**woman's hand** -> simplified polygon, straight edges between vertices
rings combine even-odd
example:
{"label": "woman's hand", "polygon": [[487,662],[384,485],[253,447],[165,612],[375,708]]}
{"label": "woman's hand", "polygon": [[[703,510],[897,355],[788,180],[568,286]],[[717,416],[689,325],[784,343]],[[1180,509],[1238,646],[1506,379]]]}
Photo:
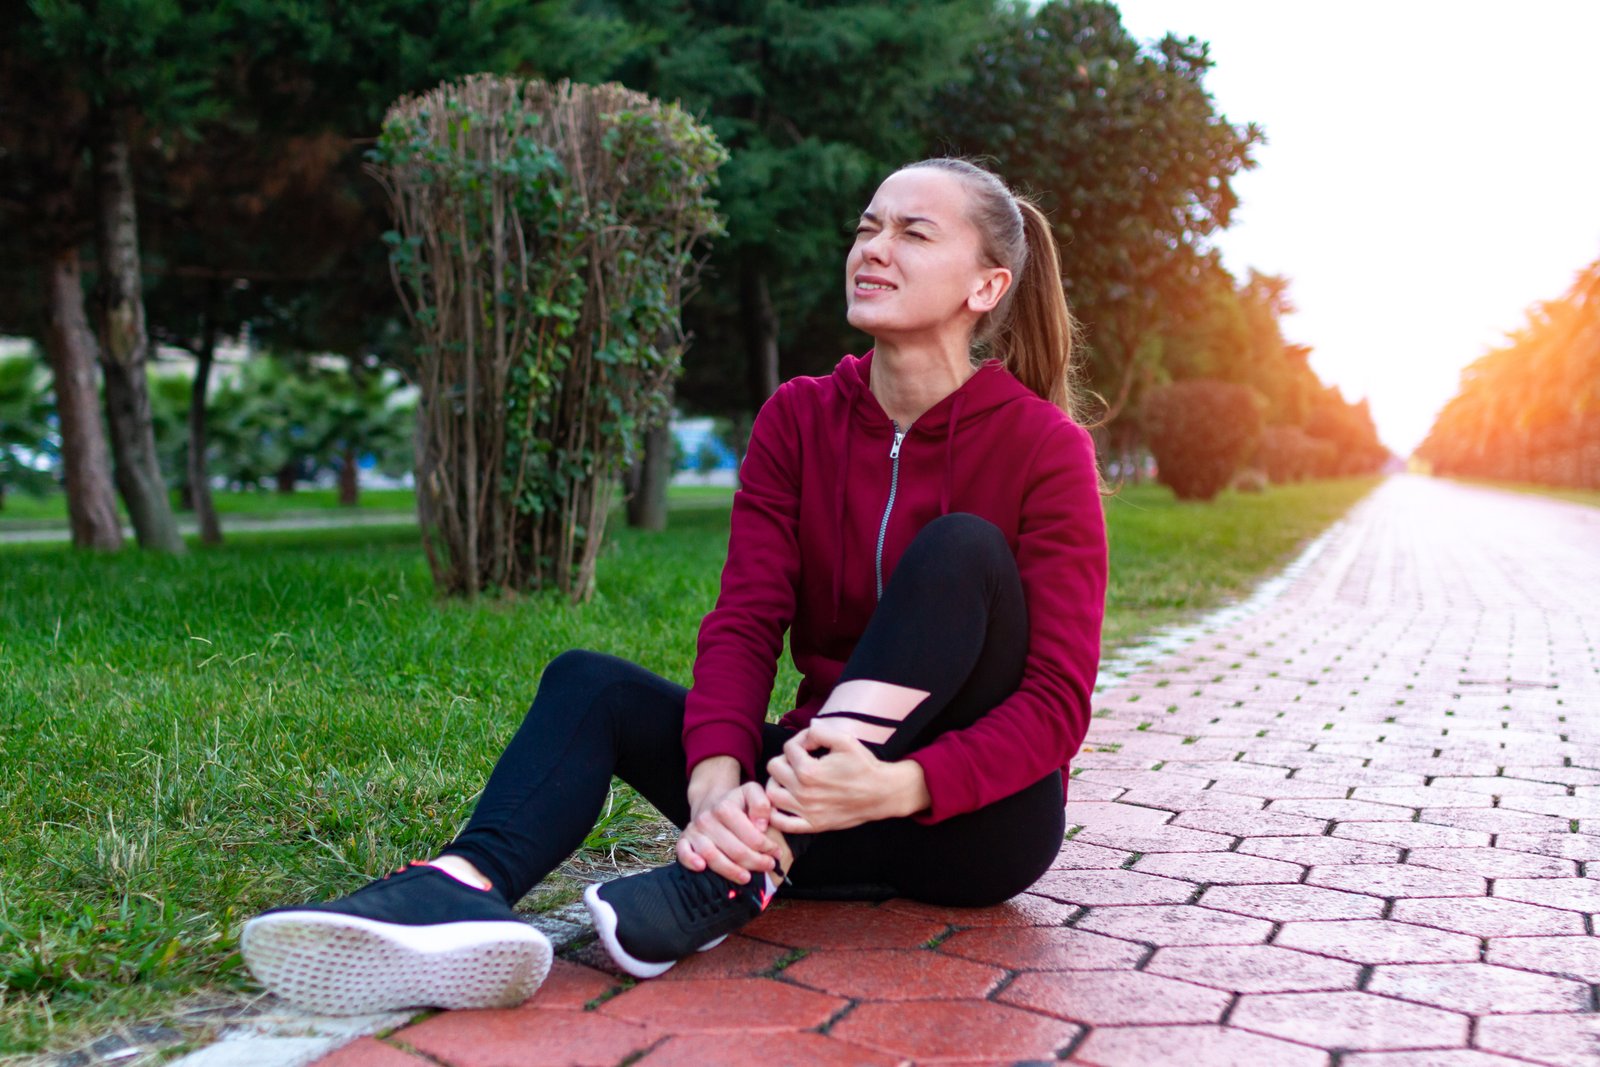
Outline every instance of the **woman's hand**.
{"label": "woman's hand", "polygon": [[[870,821],[907,816],[926,808],[930,801],[921,767],[913,761],[884,762],[863,745],[844,721],[816,720],[784,744],[784,754],[768,762],[771,779],[766,788],[772,826],[784,833],[813,833],[850,828]],[[827,749],[826,755],[812,756],[813,749]]]}
{"label": "woman's hand", "polygon": [[764,789],[756,783],[738,784],[738,769],[735,761],[730,785],[725,767],[701,773],[702,764],[696,766],[690,789],[691,818],[677,842],[676,853],[680,863],[693,872],[708,869],[742,885],[748,882],[753,872],[772,871],[776,866],[776,843],[769,835],[771,808]]}

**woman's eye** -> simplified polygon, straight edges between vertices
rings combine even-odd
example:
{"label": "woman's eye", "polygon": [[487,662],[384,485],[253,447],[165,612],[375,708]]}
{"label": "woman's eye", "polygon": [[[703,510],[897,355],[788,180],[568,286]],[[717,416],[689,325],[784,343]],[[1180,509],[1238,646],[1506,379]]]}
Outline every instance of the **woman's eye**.
{"label": "woman's eye", "polygon": [[913,238],[920,241],[924,241],[928,238],[925,234],[914,231],[906,231],[906,236]]}

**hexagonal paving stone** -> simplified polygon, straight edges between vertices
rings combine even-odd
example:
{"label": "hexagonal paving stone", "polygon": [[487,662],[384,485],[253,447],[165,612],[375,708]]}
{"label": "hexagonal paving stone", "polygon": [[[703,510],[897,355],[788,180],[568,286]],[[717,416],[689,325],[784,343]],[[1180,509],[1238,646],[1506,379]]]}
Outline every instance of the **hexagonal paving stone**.
{"label": "hexagonal paving stone", "polygon": [[1269,922],[1191,905],[1158,905],[1154,906],[1126,906],[1092,909],[1079,923],[1078,928],[1161,946],[1174,945],[1219,945],[1264,943],[1272,928]]}
{"label": "hexagonal paving stone", "polygon": [[1168,825],[1133,827],[1088,828],[1076,835],[1073,840],[1144,853],[1226,851],[1234,844],[1231,836],[1181,828]]}
{"label": "hexagonal paving stone", "polygon": [[977,1050],[1007,1060],[1047,1060],[1082,1033],[1082,1026],[987,1001],[942,1001],[938,1002],[876,1003],[861,1004],[831,1028],[830,1037],[927,1063],[969,1060]]}
{"label": "hexagonal paving stone", "polygon": [[1341,1067],[1526,1067],[1526,1062],[1476,1050],[1461,1049],[1416,1051],[1352,1053],[1340,1058]]}
{"label": "hexagonal paving stone", "polygon": [[1367,964],[1474,961],[1479,958],[1479,940],[1475,937],[1397,921],[1371,920],[1290,922],[1285,924],[1274,939],[1274,944]]}
{"label": "hexagonal paving stone", "polygon": [[518,1010],[445,1012],[397,1032],[393,1037],[440,1063],[448,1063],[455,1067],[540,1067],[551,1064],[593,1065],[607,1067],[647,1048],[661,1038],[663,1031],[592,1012],[534,1008]]}
{"label": "hexagonal paving stone", "polygon": [[1354,840],[1333,836],[1312,837],[1269,837],[1249,838],[1241,842],[1237,852],[1294,862],[1308,866],[1353,863],[1386,863],[1399,861],[1401,850],[1395,846]]}
{"label": "hexagonal paving stone", "polygon": [[945,932],[945,924],[923,920],[872,905],[848,903],[780,902],[743,928],[742,933],[749,937],[797,948],[870,948],[915,947]]}
{"label": "hexagonal paving stone", "polygon": [[1153,785],[1130,788],[1119,799],[1120,803],[1143,806],[1175,812],[1210,810],[1257,810],[1264,804],[1261,799],[1218,792],[1201,788],[1180,788]]}
{"label": "hexagonal paving stone", "polygon": [[1503,798],[1500,804],[1502,809],[1543,814],[1564,819],[1591,819],[1600,818],[1600,798],[1588,796],[1537,796],[1522,795]]}
{"label": "hexagonal paving stone", "polygon": [[1414,899],[1397,901],[1390,913],[1394,919],[1473,935],[1478,937],[1551,935],[1583,932],[1583,919],[1577,912],[1549,908],[1495,897],[1485,898]]}
{"label": "hexagonal paving stone", "polygon": [[1386,906],[1383,901],[1371,896],[1300,884],[1210,888],[1204,893],[1199,903],[1222,910],[1277,921],[1377,918]]}
{"label": "hexagonal paving stone", "polygon": [[1470,897],[1488,895],[1488,882],[1483,877],[1402,865],[1375,864],[1359,865],[1313,867],[1306,878],[1309,884],[1384,897]]}
{"label": "hexagonal paving stone", "polygon": [[1495,840],[1496,847],[1579,861],[1600,861],[1600,837],[1560,832],[1556,833],[1507,833],[1498,835]]}
{"label": "hexagonal paving stone", "polygon": [[1145,1026],[1095,1029],[1075,1053],[1072,1061],[1109,1067],[1139,1067],[1183,1063],[1239,1067],[1323,1067],[1330,1061],[1326,1052],[1229,1027],[1228,1026]]}
{"label": "hexagonal paving stone", "polygon": [[1410,786],[1421,787],[1426,784],[1424,775],[1396,770],[1355,766],[1316,767],[1299,771],[1294,777],[1298,780],[1307,780],[1358,787]]}
{"label": "hexagonal paving stone", "polygon": [[702,1031],[786,1031],[819,1027],[847,1004],[845,1000],[767,978],[739,978],[666,983],[644,982],[598,1006],[598,1013],[655,1028],[663,1032]]}
{"label": "hexagonal paving stone", "polygon": [[1491,842],[1491,835],[1484,831],[1412,822],[1376,822],[1359,820],[1339,823],[1332,831],[1333,836],[1406,848],[1421,847],[1463,847],[1488,846]]}
{"label": "hexagonal paving stone", "polygon": [[1492,938],[1488,940],[1487,961],[1493,963],[1600,984],[1600,937],[1566,936]]}
{"label": "hexagonal paving stone", "polygon": [[1187,854],[1175,853],[1144,856],[1133,866],[1136,871],[1195,882],[1215,884],[1257,884],[1298,882],[1306,869],[1295,864],[1232,852]]}
{"label": "hexagonal paving stone", "polygon": [[1410,850],[1406,859],[1407,864],[1441,870],[1480,875],[1490,878],[1554,878],[1575,876],[1577,872],[1575,861],[1500,848],[1419,848]]}
{"label": "hexagonal paving stone", "polygon": [[1600,879],[1572,877],[1559,879],[1539,878],[1505,878],[1497,880],[1494,887],[1494,896],[1554,908],[1590,913],[1600,912]]}
{"label": "hexagonal paving stone", "polygon": [[1537,795],[1565,795],[1566,786],[1551,782],[1532,781],[1522,778],[1497,776],[1443,777],[1435,778],[1432,784],[1443,788],[1483,793],[1493,796]]}
{"label": "hexagonal paving stone", "polygon": [[[364,1037],[343,1046],[315,1061],[318,1067],[423,1067],[431,1061],[411,1055],[371,1037]],[[297,1060],[285,1058],[285,1062],[292,1063]],[[239,1063],[240,1059],[231,1062]]]}
{"label": "hexagonal paving stone", "polygon": [[1232,997],[1224,991],[1143,972],[1034,973],[1022,975],[999,995],[998,1000],[1057,1017],[1099,1026],[1217,1022]]}
{"label": "hexagonal paving stone", "polygon": [[657,980],[662,981],[683,981],[713,978],[732,978],[758,975],[771,970],[789,951],[783,946],[735,934],[714,949],[693,955],[681,961]]}
{"label": "hexagonal paving stone", "polygon": [[1429,808],[1422,809],[1419,818],[1420,823],[1442,825],[1497,834],[1515,832],[1557,832],[1567,829],[1567,819],[1506,809],[1502,807],[1489,809]]}
{"label": "hexagonal paving stone", "polygon": [[1287,1038],[1328,1049],[1371,1050],[1404,1049],[1422,1047],[1465,1047],[1469,1020],[1463,1015],[1361,992],[1256,994],[1243,996],[1230,1016],[1230,1025]]}
{"label": "hexagonal paving stone", "polygon": [[558,958],[554,960],[546,978],[532,997],[523,1003],[526,1008],[541,1008],[581,1010],[591,1001],[617,988],[621,983],[619,979],[603,972]]}
{"label": "hexagonal paving stone", "polygon": [[[772,1051],[772,1058],[788,1067],[900,1067],[905,1062],[896,1056],[871,1050],[816,1033],[797,1032],[763,1040],[762,1046]],[[675,1036],[664,1042],[637,1063],[651,1067],[698,1067],[727,1061],[730,1049],[729,1036],[721,1034],[685,1034]]]}
{"label": "hexagonal paving stone", "polygon": [[1149,952],[1143,945],[1075,928],[989,928],[958,931],[938,946],[938,951],[1015,970],[1121,970],[1135,968]]}
{"label": "hexagonal paving stone", "polygon": [[1292,799],[1336,801],[1344,798],[1349,790],[1348,786],[1331,783],[1297,779],[1265,779],[1250,777],[1235,777],[1216,780],[1212,787],[1216,791],[1233,793],[1270,800],[1287,800]]}
{"label": "hexagonal paving stone", "polygon": [[1493,797],[1477,792],[1461,790],[1452,790],[1435,785],[1419,786],[1364,786],[1356,788],[1352,794],[1351,799],[1399,805],[1411,808],[1433,807],[1438,808],[1484,808],[1493,806]]}
{"label": "hexagonal paving stone", "polygon": [[1478,1021],[1475,1042],[1479,1048],[1528,1059],[1555,1067],[1593,1067],[1600,1055],[1600,1015],[1500,1015],[1483,1017]]}
{"label": "hexagonal paving stone", "polygon": [[889,949],[883,950],[817,951],[793,963],[782,972],[785,980],[846,998],[867,1000],[982,999],[1005,975],[1004,970],[926,949]]}
{"label": "hexagonal paving stone", "polygon": [[1063,843],[1057,857],[1052,863],[1052,869],[1119,869],[1132,856],[1132,852],[1090,844],[1073,839]]}
{"label": "hexagonal paving stone", "polygon": [[1176,816],[1170,825],[1244,837],[1275,835],[1307,836],[1324,834],[1328,826],[1327,820],[1262,811],[1185,811]]}
{"label": "hexagonal paving stone", "polygon": [[1414,809],[1409,807],[1346,799],[1291,799],[1269,801],[1268,810],[1322,819],[1408,822],[1413,819]]}
{"label": "hexagonal paving stone", "polygon": [[1560,784],[1566,786],[1600,785],[1600,770],[1566,766],[1508,765],[1504,768],[1504,774],[1509,777]]}
{"label": "hexagonal paving stone", "polygon": [[1097,871],[1049,871],[1032,886],[1032,892],[1068,903],[1082,905],[1101,905],[1179,903],[1187,900],[1195,893],[1195,887],[1187,882],[1127,870]]}
{"label": "hexagonal paving stone", "polygon": [[1391,965],[1377,967],[1366,988],[1370,991],[1477,1015],[1493,1012],[1571,1012],[1588,1010],[1588,987],[1578,982],[1489,964],[1465,963]]}
{"label": "hexagonal paving stone", "polygon": [[1163,824],[1171,817],[1171,813],[1158,809],[1117,803],[1089,802],[1073,802],[1065,805],[1066,825],[1080,825],[1100,829],[1111,827],[1144,826],[1154,826]]}
{"label": "hexagonal paving stone", "polygon": [[905,899],[893,899],[881,905],[885,910],[896,911],[916,918],[957,927],[1024,926],[1060,926],[1080,912],[1078,907],[1031,893],[1023,893],[999,905],[972,908],[932,905]]}
{"label": "hexagonal paving stone", "polygon": [[1170,976],[1232,992],[1257,993],[1356,989],[1361,967],[1352,962],[1341,961],[1270,945],[1171,947],[1158,949],[1146,968],[1147,972]]}

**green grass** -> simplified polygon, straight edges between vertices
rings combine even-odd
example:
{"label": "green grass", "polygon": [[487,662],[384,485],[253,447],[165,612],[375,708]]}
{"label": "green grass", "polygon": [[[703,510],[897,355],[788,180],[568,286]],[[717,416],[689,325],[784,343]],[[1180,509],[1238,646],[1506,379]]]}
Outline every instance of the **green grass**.
{"label": "green grass", "polygon": [[[248,491],[222,491],[214,494],[214,503],[226,533],[227,517],[290,518],[320,514],[341,509],[335,489],[300,489],[293,493],[283,494],[268,490]],[[41,496],[13,493],[6,495],[0,514],[0,531],[65,527],[67,519],[65,494],[53,493]],[[410,489],[386,490],[367,489],[361,492],[356,511],[395,511],[415,513],[415,495]],[[175,491],[171,498],[174,509],[180,505]],[[179,511],[179,519],[190,518],[193,514]],[[118,512],[126,521],[126,514],[119,501]]]}
{"label": "green grass", "polygon": [[[245,533],[179,560],[128,552],[100,558],[49,545],[0,547],[0,842],[0,1057],[79,1042],[122,1022],[168,1015],[179,999],[199,991],[249,987],[234,949],[239,922],[265,906],[341,892],[435,849],[464,821],[502,743],[521,718],[543,664],[565,648],[587,647],[619,654],[680,682],[688,681],[698,620],[714,601],[727,532],[727,491],[675,494],[671,529],[654,535],[614,525],[593,603],[577,609],[549,595],[448,603],[435,598],[413,529]],[[1161,488],[1128,489],[1108,500],[1115,568],[1106,636],[1113,645],[1246,588],[1373,484],[1334,482],[1221,499],[1212,507],[1176,504]],[[579,864],[603,864],[610,853],[660,856],[667,843],[652,812],[619,791],[613,811]],[[572,898],[573,880],[556,878],[536,895],[535,907]],[[782,711],[798,679],[785,659],[772,706]]]}
{"label": "green grass", "polygon": [[1110,539],[1110,576],[1104,645],[1108,650],[1128,645],[1142,635],[1176,623],[1191,614],[1246,593],[1261,576],[1283,562],[1378,483],[1375,478],[1354,478],[1275,487],[1261,495],[1227,491],[1210,504],[1177,501],[1166,489],[1153,485],[1125,487],[1105,501]]}
{"label": "green grass", "polygon": [[1462,484],[1553,498],[1594,507],[1600,507],[1600,490],[1574,488],[1528,483],[1482,479],[1452,478],[1447,480],[1458,482]]}

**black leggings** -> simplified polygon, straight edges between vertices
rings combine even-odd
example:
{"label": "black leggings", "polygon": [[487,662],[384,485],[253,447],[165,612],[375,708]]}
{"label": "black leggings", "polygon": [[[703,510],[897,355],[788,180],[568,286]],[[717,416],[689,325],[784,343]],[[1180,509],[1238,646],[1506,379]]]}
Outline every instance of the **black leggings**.
{"label": "black leggings", "polygon": [[[625,660],[594,652],[570,650],[548,663],[521,728],[501,756],[466,828],[444,851],[470,860],[509,902],[518,900],[579,847],[602,810],[613,773],[629,784],[681,829],[690,817],[682,734],[686,689]],[[929,523],[906,550],[839,680],[872,679],[930,692],[882,744],[868,744],[882,759],[897,760],[948,730],[972,724],[1020,683],[1028,642],[1024,598],[1014,559],[999,529],[974,515],[952,514]],[[784,895],[875,900],[898,895],[938,904],[975,906],[999,903],[1026,889],[1051,865],[1064,837],[1062,776],[1058,772],[979,810],[927,825],[902,817],[800,839]],[[759,773],[793,733],[782,726],[765,724]]]}

